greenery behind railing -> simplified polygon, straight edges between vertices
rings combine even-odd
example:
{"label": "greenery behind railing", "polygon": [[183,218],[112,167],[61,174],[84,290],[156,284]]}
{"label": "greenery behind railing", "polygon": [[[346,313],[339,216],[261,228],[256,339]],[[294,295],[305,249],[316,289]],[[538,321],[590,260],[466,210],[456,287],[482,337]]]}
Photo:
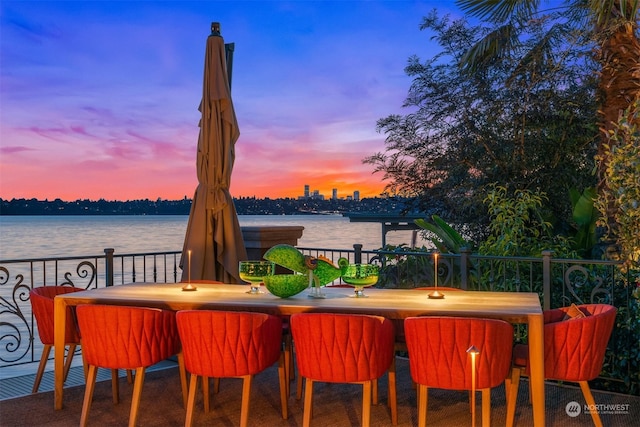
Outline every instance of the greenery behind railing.
{"label": "greenery behind railing", "polygon": [[[464,250],[459,254],[441,254],[438,258],[437,285],[472,290],[534,292],[539,293],[543,310],[581,303],[609,303],[619,308],[616,323],[609,345],[601,378],[593,386],[609,390],[638,395],[640,388],[640,314],[637,283],[631,283],[630,277],[622,274],[614,262],[607,261],[555,259],[550,252],[544,252],[542,258],[480,256]],[[181,251],[116,255],[112,249],[105,249],[105,255],[0,261],[0,377],[10,376],[8,369],[13,367],[12,372],[25,370],[17,368],[22,365],[33,373],[40,356],[41,347],[29,301],[29,292],[33,287],[42,286],[66,285],[90,289],[134,282],[176,283],[180,280],[181,270],[179,266]],[[432,253],[400,247],[390,250],[363,251],[361,245],[354,245],[354,249],[298,248],[306,255],[317,256],[322,255],[335,261],[342,256],[352,262],[379,263],[382,267],[377,288],[409,288],[435,285],[435,267]],[[526,340],[526,328],[522,327],[518,329],[518,339]]]}

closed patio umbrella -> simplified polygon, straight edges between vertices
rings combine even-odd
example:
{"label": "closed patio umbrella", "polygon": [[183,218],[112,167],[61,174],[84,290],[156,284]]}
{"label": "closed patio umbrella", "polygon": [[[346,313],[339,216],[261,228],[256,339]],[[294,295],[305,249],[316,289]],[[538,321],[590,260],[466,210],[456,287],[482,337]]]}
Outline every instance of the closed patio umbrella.
{"label": "closed patio umbrella", "polygon": [[229,190],[232,171],[235,158],[235,143],[240,135],[231,97],[224,41],[219,32],[219,24],[213,22],[211,35],[207,38],[205,58],[202,100],[199,107],[201,115],[197,155],[197,170],[198,184],[193,198],[183,247],[181,264],[183,271],[181,280],[216,280],[228,283],[244,283],[238,277],[238,261],[247,259],[246,250],[232,197]]}

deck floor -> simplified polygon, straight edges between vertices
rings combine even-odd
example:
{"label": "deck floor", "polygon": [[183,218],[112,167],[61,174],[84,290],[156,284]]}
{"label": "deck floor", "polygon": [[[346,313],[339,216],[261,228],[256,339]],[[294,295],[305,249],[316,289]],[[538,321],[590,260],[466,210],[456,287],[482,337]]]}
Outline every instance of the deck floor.
{"label": "deck floor", "polygon": [[[73,368],[65,387],[64,409],[57,411],[53,409],[53,376],[50,371],[45,375],[39,394],[30,394],[34,375],[0,380],[0,425],[9,427],[25,425],[63,427],[79,423],[84,390],[82,368]],[[175,362],[167,361],[146,375],[140,406],[138,425],[169,426],[183,426],[185,416]],[[312,426],[347,426],[360,424],[362,389],[359,385],[327,384],[318,383],[314,389],[314,409]],[[288,420],[281,419],[279,408],[277,370],[273,367],[255,377],[252,393],[249,423],[252,427],[302,426],[303,402],[295,399],[295,383],[288,403],[290,414]],[[128,420],[132,387],[122,377],[120,387],[120,404],[114,405],[111,398],[110,374],[108,370],[100,370],[90,414],[90,425],[125,425]],[[211,396],[211,412],[203,413],[201,392],[196,403],[194,425],[239,425],[239,419],[242,382],[238,379],[222,379],[219,393]],[[430,389],[428,404],[428,426],[467,426],[471,424],[471,414],[467,392]],[[565,409],[568,404],[575,401],[584,406],[580,388],[549,383],[546,387],[546,426],[593,426],[590,415],[584,412],[571,418]],[[640,417],[640,397],[593,390],[596,403],[606,405],[608,412],[601,415],[604,426],[612,427],[636,425]],[[399,426],[413,426],[417,424],[415,393],[411,383],[407,359],[398,358],[397,377]],[[389,410],[386,404],[387,386],[385,376],[379,381],[380,405],[372,406],[371,427],[391,425]],[[516,426],[529,426],[533,424],[531,407],[528,401],[528,383],[524,378],[519,389]],[[491,391],[492,425],[504,426],[506,409],[504,387],[500,386]],[[481,418],[480,396],[478,393],[476,421],[479,426]]]}

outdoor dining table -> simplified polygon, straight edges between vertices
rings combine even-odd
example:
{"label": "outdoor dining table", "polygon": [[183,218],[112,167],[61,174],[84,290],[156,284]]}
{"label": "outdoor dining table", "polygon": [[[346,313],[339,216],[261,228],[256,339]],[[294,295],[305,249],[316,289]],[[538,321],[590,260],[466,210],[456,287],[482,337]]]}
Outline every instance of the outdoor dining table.
{"label": "outdoor dining table", "polygon": [[367,288],[365,298],[355,298],[352,289],[324,287],[325,298],[309,298],[306,291],[293,297],[283,299],[266,292],[258,294],[247,294],[248,286],[206,283],[197,283],[197,290],[187,292],[182,290],[184,283],[167,284],[163,283],[134,283],[65,294],[56,296],[54,301],[55,343],[55,378],[54,401],[55,409],[63,409],[64,365],[64,344],[67,307],[85,304],[105,304],[152,307],[172,310],[203,309],[262,312],[277,315],[290,315],[303,312],[323,312],[378,315],[393,319],[402,319],[414,316],[456,316],[501,319],[514,324],[527,324],[530,362],[530,376],[534,422],[535,426],[543,426],[545,421],[543,326],[543,315],[538,294],[533,293],[469,291],[447,293],[443,299],[428,299],[428,292],[403,289],[385,289]]}

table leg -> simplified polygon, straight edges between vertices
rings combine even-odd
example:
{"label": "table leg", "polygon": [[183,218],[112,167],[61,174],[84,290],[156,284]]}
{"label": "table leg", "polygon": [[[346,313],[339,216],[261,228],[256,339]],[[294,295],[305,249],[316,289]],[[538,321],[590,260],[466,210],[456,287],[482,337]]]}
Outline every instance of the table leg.
{"label": "table leg", "polygon": [[544,373],[544,319],[542,313],[538,315],[530,315],[528,321],[528,334],[531,388],[534,424],[537,427],[543,427],[545,424],[545,406]]}
{"label": "table leg", "polygon": [[64,367],[65,336],[66,326],[66,304],[64,299],[55,297],[54,300],[54,407],[57,411],[63,408]]}

